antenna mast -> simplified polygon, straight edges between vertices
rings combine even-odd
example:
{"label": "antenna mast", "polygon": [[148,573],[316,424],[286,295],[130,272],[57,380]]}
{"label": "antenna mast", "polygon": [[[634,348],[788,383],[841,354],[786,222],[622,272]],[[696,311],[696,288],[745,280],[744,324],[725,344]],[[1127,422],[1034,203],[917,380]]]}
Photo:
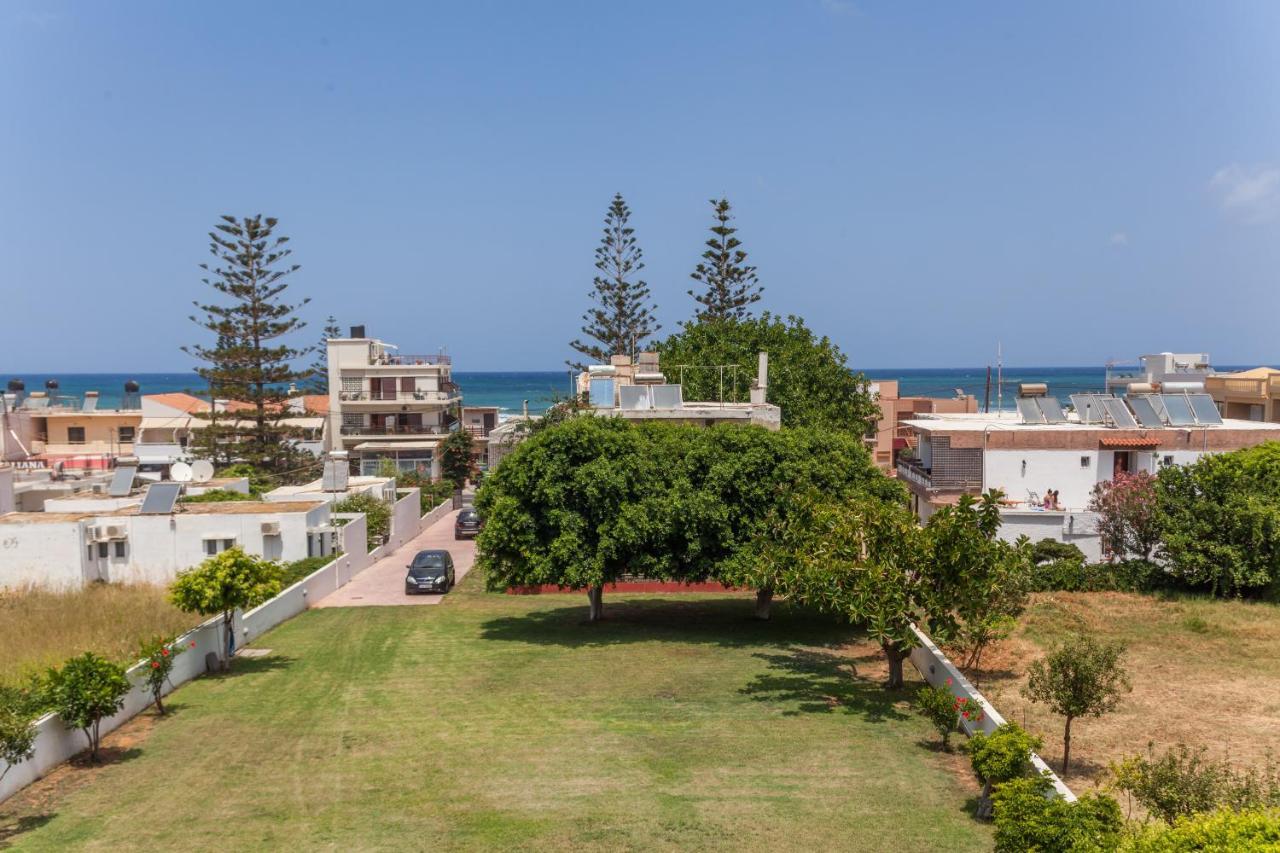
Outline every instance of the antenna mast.
{"label": "antenna mast", "polygon": [[1000,340],[997,343],[997,413],[1001,415],[1003,410],[1002,401],[1002,392],[1003,388],[1002,371],[1002,346]]}

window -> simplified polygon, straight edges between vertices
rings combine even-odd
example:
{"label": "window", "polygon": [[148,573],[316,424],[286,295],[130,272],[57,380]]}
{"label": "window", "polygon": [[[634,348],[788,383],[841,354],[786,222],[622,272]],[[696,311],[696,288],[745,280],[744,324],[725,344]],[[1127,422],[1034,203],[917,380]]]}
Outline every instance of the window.
{"label": "window", "polygon": [[362,390],[362,381],[360,377],[342,377],[341,382],[341,391],[345,394],[359,394]]}
{"label": "window", "polygon": [[118,441],[121,443],[133,443],[135,439],[135,428],[131,426],[121,426],[118,431]]}
{"label": "window", "polygon": [[85,444],[85,427],[72,426],[67,428],[67,440],[69,444]]}
{"label": "window", "polygon": [[114,557],[123,559],[126,555],[126,542],[122,540],[118,540],[114,542]]}
{"label": "window", "polygon": [[100,542],[98,545],[98,557],[104,559],[108,557],[109,549],[109,543],[105,542]]}
{"label": "window", "polygon": [[1088,455],[1080,457],[1080,468],[1088,468],[1090,465],[1091,459]]}
{"label": "window", "polygon": [[363,415],[359,413],[354,413],[344,412],[342,415],[342,426],[347,427],[362,427],[364,424]]}
{"label": "window", "polygon": [[210,556],[214,556],[235,546],[235,541],[232,537],[222,539],[205,539],[204,542],[205,553]]}
{"label": "window", "polygon": [[1164,455],[1162,461],[1163,466],[1172,466],[1174,463],[1174,457],[1171,455]]}

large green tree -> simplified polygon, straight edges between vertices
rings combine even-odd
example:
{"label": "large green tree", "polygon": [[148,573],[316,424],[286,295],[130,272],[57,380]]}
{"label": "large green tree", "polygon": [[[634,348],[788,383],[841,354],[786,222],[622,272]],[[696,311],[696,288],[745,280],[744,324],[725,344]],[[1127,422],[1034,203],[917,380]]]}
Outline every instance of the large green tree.
{"label": "large green tree", "polygon": [[[643,255],[629,221],[631,211],[621,195],[616,193],[607,211],[600,244],[595,251],[596,274],[590,296],[592,305],[584,315],[581,331],[586,340],[575,339],[570,346],[592,363],[607,364],[611,355],[628,355],[634,360],[638,349],[662,327],[656,322],[649,285],[637,276],[644,268]],[[585,369],[585,363],[569,362],[575,369]]]}
{"label": "large green tree", "polygon": [[327,319],[315,348],[316,356],[309,369],[309,379],[307,387],[310,393],[327,395],[329,391],[329,381],[327,351],[327,344],[330,339],[342,337],[342,332],[334,316],[330,315]]}
{"label": "large green tree", "polygon": [[282,570],[279,564],[253,556],[236,547],[226,550],[179,574],[170,588],[170,601],[181,610],[206,616],[221,615],[222,638],[219,651],[221,669],[227,669],[234,649],[233,622],[235,610],[252,608],[276,595],[281,589]]}
{"label": "large green tree", "polygon": [[210,303],[194,302],[203,316],[191,316],[192,321],[215,336],[213,344],[184,347],[184,351],[205,363],[195,371],[207,381],[214,396],[247,402],[251,408],[236,417],[250,421],[248,428],[236,427],[231,433],[241,438],[224,454],[269,469],[283,470],[295,459],[288,428],[279,422],[288,414],[285,404],[288,384],[306,380],[308,372],[294,369],[293,362],[310,352],[310,348],[296,349],[283,341],[306,324],[295,314],[309,299],[291,305],[281,298],[288,286],[286,278],[300,267],[290,262],[291,250],[286,247],[289,237],[276,235],[277,219],[255,215],[241,218],[224,215],[209,236],[214,262],[200,265],[209,275],[202,280],[224,300]]}
{"label": "large green tree", "polygon": [[749,307],[759,301],[764,288],[758,282],[756,267],[746,265],[747,253],[741,247],[741,241],[735,236],[737,229],[729,224],[733,219],[729,202],[724,198],[711,200],[714,222],[711,229],[712,236],[706,240],[706,249],[690,278],[702,284],[702,290],[689,289],[688,293],[698,302],[697,317],[699,321],[743,320],[750,317]]}
{"label": "large green tree", "polygon": [[780,407],[784,426],[803,426],[864,435],[879,415],[879,409],[871,395],[866,378],[849,370],[845,354],[826,337],[817,337],[798,316],[784,318],[765,312],[760,318],[690,323],[658,344],[663,373],[669,381],[683,383],[685,400],[747,401],[757,370],[759,352],[769,353],[766,401]]}
{"label": "large green tree", "polygon": [[1229,453],[1205,456],[1189,466],[1167,466],[1160,471],[1156,485],[1156,504],[1162,544],[1159,553],[1165,561],[1165,569],[1189,585],[1220,595],[1236,595],[1260,591],[1280,582],[1280,442],[1272,442]]}
{"label": "large green tree", "polygon": [[461,490],[472,473],[474,466],[473,454],[474,440],[467,430],[459,427],[447,437],[440,447],[442,477],[452,484],[455,490]]}

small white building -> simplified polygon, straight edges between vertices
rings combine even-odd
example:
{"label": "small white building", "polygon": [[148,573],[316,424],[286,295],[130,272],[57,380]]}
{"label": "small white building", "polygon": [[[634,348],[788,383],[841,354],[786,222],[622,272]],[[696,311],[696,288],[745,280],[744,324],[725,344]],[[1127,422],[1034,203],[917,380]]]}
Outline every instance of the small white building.
{"label": "small white building", "polygon": [[396,482],[394,478],[374,476],[358,476],[352,475],[345,479],[345,487],[326,490],[323,477],[305,484],[279,487],[263,495],[264,500],[272,502],[313,501],[339,502],[349,497],[360,494],[369,494],[388,503],[394,503],[396,499]]}
{"label": "small white building", "polygon": [[71,587],[94,581],[170,583],[179,571],[197,565],[207,557],[236,546],[253,555],[285,562],[332,553],[337,538],[327,503],[306,501],[286,502],[234,501],[230,502],[178,504],[173,513],[143,514],[134,506],[95,512],[13,512],[0,515],[0,589],[34,585],[54,588]]}

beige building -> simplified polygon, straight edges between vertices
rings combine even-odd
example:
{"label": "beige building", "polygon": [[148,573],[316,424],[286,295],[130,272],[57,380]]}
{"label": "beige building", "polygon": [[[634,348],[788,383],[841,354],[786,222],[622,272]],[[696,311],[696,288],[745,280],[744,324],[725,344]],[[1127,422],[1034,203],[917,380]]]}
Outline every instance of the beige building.
{"label": "beige building", "polygon": [[959,394],[952,398],[937,398],[917,396],[899,397],[899,380],[885,379],[870,382],[870,389],[880,408],[880,415],[874,434],[867,437],[867,444],[876,464],[885,471],[894,471],[899,450],[915,447],[915,433],[905,422],[922,414],[961,413],[977,413],[977,401],[973,395]]}
{"label": "beige building", "polygon": [[383,460],[389,460],[400,471],[415,471],[439,478],[439,447],[449,433],[458,426],[458,413],[462,398],[460,388],[452,381],[450,356],[442,354],[415,355],[400,353],[396,346],[365,335],[364,326],[354,326],[348,339],[331,339],[326,343],[329,377],[329,426],[325,437],[326,450],[347,450],[359,474],[374,475]]}
{"label": "beige building", "polygon": [[1224,417],[1251,421],[1280,422],[1280,370],[1268,367],[1260,367],[1242,372],[1212,375],[1205,378],[1205,391],[1210,394]]}

